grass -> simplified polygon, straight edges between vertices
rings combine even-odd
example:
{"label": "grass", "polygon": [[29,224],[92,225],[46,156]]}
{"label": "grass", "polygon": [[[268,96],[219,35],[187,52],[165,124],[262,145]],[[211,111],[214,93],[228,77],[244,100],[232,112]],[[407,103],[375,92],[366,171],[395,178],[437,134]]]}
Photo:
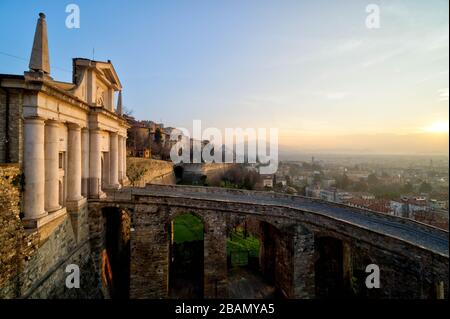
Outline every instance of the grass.
{"label": "grass", "polygon": [[228,255],[233,252],[249,251],[249,255],[252,257],[258,257],[259,255],[260,243],[258,238],[250,234],[245,238],[243,229],[238,228],[238,229],[232,232],[227,240],[227,253]]}
{"label": "grass", "polygon": [[204,230],[203,224],[200,218],[188,213],[177,217],[174,221],[174,239],[175,243],[179,244],[180,243],[201,240],[203,240],[203,236]]}
{"label": "grass", "polygon": [[[174,240],[177,244],[194,241],[203,240],[204,227],[201,219],[189,213],[177,217],[174,221]],[[229,255],[236,252],[249,252],[249,256],[254,257],[259,257],[260,242],[258,238],[250,234],[245,237],[243,228],[238,228],[231,232],[230,236],[227,240],[227,254]]]}

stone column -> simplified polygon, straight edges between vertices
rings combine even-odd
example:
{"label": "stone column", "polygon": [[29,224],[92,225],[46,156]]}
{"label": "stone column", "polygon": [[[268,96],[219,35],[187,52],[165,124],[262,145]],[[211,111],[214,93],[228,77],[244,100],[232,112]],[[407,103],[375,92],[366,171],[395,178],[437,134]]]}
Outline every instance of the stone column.
{"label": "stone column", "polygon": [[44,119],[36,117],[37,118],[24,118],[24,173],[25,179],[24,202],[24,212],[25,216],[24,220],[31,220],[41,218],[48,214],[44,209],[45,170],[44,151]]}
{"label": "stone column", "polygon": [[226,244],[227,240],[226,227],[226,220],[223,213],[208,211],[204,218],[204,298],[227,298],[227,263]]}
{"label": "stone column", "polygon": [[67,191],[68,196],[67,201],[77,201],[82,199],[81,192],[81,172],[82,168],[81,155],[81,129],[79,125],[75,124],[68,124],[68,193]]}
{"label": "stone column", "polygon": [[87,197],[89,188],[88,186],[89,176],[89,129],[87,128],[83,128],[81,134],[81,160],[82,166],[81,170],[82,182],[82,186],[81,192],[83,196]]}
{"label": "stone column", "polygon": [[121,154],[123,157],[122,161],[123,163],[123,170],[122,168],[123,174],[123,184],[127,183],[128,182],[127,171],[127,165],[126,160],[127,156],[126,141],[127,137],[126,136],[122,138],[123,146],[123,154]]}
{"label": "stone column", "polygon": [[89,152],[90,156],[89,161],[89,181],[90,179],[89,187],[90,197],[95,198],[100,198],[102,194],[101,183],[102,174],[101,159],[101,129],[94,129],[90,131],[90,148]]}
{"label": "stone column", "polygon": [[110,178],[109,183],[110,181],[110,186],[114,188],[119,188],[118,175],[118,135],[116,132],[110,132],[109,136],[110,140]]}
{"label": "stone column", "polygon": [[61,208],[59,194],[60,196],[59,183],[59,123],[51,120],[45,122],[45,210],[48,212],[52,212]]}
{"label": "stone column", "polygon": [[124,183],[123,182],[123,137],[119,135],[118,138],[118,179],[120,184]]}
{"label": "stone column", "polygon": [[315,298],[315,272],[314,267],[315,263],[314,256],[314,235],[310,230],[305,227],[299,225],[295,227],[295,233],[293,239],[293,295],[287,297],[289,298],[304,299],[311,299]]}

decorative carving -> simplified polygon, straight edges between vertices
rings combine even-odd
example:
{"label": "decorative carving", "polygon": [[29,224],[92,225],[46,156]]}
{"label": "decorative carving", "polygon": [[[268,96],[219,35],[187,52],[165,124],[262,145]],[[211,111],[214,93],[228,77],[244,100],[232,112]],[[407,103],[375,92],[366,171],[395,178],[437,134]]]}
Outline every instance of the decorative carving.
{"label": "decorative carving", "polygon": [[96,104],[102,106],[104,106],[104,91],[101,87],[97,87],[96,98]]}

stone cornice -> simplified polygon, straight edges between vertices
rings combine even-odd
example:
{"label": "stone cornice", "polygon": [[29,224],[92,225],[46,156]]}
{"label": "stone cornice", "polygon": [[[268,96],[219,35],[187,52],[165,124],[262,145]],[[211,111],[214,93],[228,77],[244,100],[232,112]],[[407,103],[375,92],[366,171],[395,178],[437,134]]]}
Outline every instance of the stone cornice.
{"label": "stone cornice", "polygon": [[110,111],[103,107],[98,107],[92,106],[90,108],[91,110],[91,114],[101,114],[106,116],[112,119],[120,121],[120,124],[122,127],[129,128],[131,127],[126,120],[126,119],[121,116],[120,116],[114,112]]}

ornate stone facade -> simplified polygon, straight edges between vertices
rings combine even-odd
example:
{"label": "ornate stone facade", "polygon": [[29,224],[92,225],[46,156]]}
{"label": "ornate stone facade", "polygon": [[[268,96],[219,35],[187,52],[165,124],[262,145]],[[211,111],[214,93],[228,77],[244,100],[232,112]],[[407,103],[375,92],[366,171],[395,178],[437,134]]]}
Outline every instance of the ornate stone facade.
{"label": "ornate stone facade", "polygon": [[[73,59],[73,84],[54,80],[51,76],[45,15],[39,14],[28,71],[21,75],[0,74],[0,203],[3,208],[0,214],[0,298],[102,298],[98,285],[96,265],[91,256],[88,221],[88,198],[102,198],[105,189],[117,189],[127,184],[125,147],[128,126],[122,115],[121,97],[115,110],[114,93],[120,94],[122,86],[111,62],[94,61],[80,58]],[[65,269],[68,264],[76,264],[81,269],[81,289],[68,289],[65,284],[66,274]]]}
{"label": "ornate stone facade", "polygon": [[80,58],[73,59],[73,83],[60,82],[51,78],[45,15],[39,14],[30,62],[30,69],[23,76],[13,75],[0,75],[0,108],[2,115],[0,138],[2,142],[0,162],[17,162],[23,167],[25,181],[23,199],[24,222],[28,228],[38,228],[69,212],[76,211],[85,204],[87,198],[98,198],[104,196],[103,188],[120,188],[126,181],[126,141],[128,125],[122,116],[121,95],[118,99],[118,107],[115,111],[114,93],[120,94],[122,86],[111,62],[96,61]]}

